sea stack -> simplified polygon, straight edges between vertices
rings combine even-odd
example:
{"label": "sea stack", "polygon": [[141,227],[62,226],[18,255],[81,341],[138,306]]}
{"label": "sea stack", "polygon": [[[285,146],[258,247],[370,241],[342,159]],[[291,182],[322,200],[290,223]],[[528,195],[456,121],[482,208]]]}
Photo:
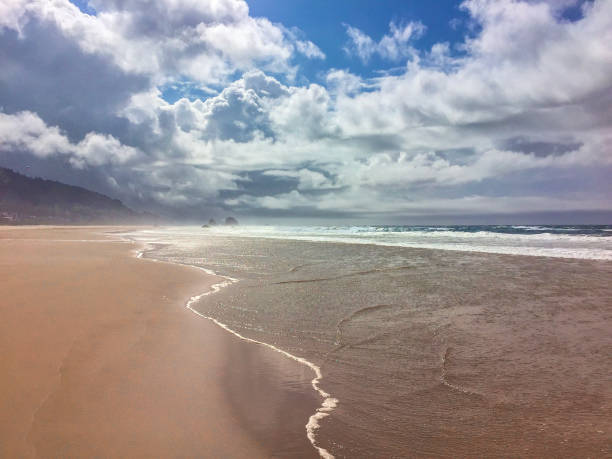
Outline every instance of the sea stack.
{"label": "sea stack", "polygon": [[217,225],[216,221],[212,218],[210,218],[207,224],[202,225],[201,227],[204,228],[209,228]]}

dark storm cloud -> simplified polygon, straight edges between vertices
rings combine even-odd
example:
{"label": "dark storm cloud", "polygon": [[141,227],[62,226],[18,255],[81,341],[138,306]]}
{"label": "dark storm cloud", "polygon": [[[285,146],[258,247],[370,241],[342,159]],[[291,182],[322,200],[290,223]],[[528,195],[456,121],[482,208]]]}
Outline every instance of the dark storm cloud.
{"label": "dark storm cloud", "polygon": [[274,195],[286,193],[296,188],[299,181],[297,177],[270,176],[265,174],[265,171],[250,171],[237,181],[238,190],[225,191],[222,195],[223,198],[229,198],[238,196],[245,193],[255,196],[261,196]]}
{"label": "dark storm cloud", "polygon": [[572,142],[568,143],[554,142],[550,142],[533,140],[523,137],[516,137],[514,138],[506,139],[499,142],[499,148],[526,153],[531,153],[539,157],[551,155],[559,155],[579,149],[582,145],[581,143]]}
{"label": "dark storm cloud", "polygon": [[5,113],[13,113],[23,110],[35,111],[47,124],[61,126],[71,140],[76,141],[92,130],[110,133],[120,138],[127,132],[129,123],[124,119],[114,114],[129,98],[133,93],[147,89],[151,82],[144,76],[124,73],[108,58],[83,52],[74,41],[64,36],[54,25],[33,19],[27,23],[20,34],[11,29],[0,29],[0,105]]}

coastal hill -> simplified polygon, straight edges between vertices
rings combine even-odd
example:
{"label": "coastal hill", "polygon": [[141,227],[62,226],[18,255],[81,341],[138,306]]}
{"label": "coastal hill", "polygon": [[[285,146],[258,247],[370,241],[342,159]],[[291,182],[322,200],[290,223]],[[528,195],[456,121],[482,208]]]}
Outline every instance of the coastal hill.
{"label": "coastal hill", "polygon": [[136,212],[124,205],[121,201],[81,187],[69,185],[55,181],[28,177],[6,168],[0,168],[0,224],[60,224],[151,223],[160,218],[150,214]]}

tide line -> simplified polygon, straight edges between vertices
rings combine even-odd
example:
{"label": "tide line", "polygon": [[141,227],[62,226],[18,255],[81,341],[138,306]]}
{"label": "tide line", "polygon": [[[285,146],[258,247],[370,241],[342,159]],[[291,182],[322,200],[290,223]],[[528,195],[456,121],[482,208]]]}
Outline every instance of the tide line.
{"label": "tide line", "polygon": [[[226,279],[224,281],[212,285],[208,291],[191,297],[186,304],[186,308],[197,315],[212,322],[242,340],[267,347],[283,355],[308,367],[315,373],[315,377],[311,381],[311,387],[324,399],[320,407],[310,416],[306,425],[305,425],[307,438],[323,459],[334,459],[334,456],[324,448],[317,445],[316,440],[316,431],[320,426],[320,420],[328,416],[337,406],[339,401],[328,393],[320,388],[319,384],[323,376],[320,367],[302,357],[296,356],[273,345],[244,336],[229,327],[225,324],[210,316],[208,316],[194,309],[193,305],[203,297],[219,292],[221,289],[239,281],[229,276],[220,275],[209,269],[193,265],[184,265],[203,271],[208,274]],[[136,258],[142,259],[146,249],[136,251]],[[163,261],[148,257],[145,259],[159,262]]]}

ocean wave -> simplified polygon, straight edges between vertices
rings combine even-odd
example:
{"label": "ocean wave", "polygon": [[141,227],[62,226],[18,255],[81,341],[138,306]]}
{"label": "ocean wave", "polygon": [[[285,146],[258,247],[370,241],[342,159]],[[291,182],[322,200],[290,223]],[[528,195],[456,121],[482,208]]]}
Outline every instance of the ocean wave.
{"label": "ocean wave", "polygon": [[446,227],[437,227],[433,230],[422,227],[411,227],[410,231],[395,231],[396,227],[374,227],[370,226],[354,227],[293,227],[248,226],[237,228],[221,228],[205,233],[211,235],[254,237],[322,242],[350,243],[460,251],[551,257],[606,260],[612,259],[612,238],[606,228],[597,228],[598,234],[568,234],[572,228],[566,228],[566,233],[544,231],[531,234],[491,231],[492,227],[470,227],[473,231],[460,231]]}

